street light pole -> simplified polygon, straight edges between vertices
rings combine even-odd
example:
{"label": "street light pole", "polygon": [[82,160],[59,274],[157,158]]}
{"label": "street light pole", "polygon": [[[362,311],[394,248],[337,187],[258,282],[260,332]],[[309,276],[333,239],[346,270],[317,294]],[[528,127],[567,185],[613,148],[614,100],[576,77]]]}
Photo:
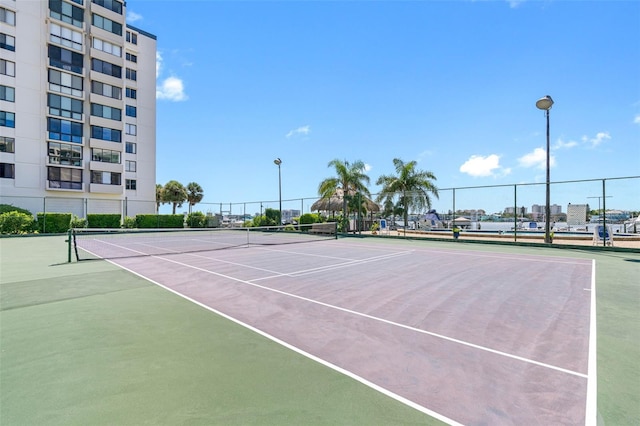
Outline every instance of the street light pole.
{"label": "street light pole", "polygon": [[550,226],[550,148],[550,131],[549,112],[554,102],[551,97],[548,95],[536,101],[536,106],[537,108],[545,111],[546,121],[546,193],[545,216],[545,235],[544,239],[545,243],[551,243]]}
{"label": "street light pole", "polygon": [[282,224],[282,205],[281,184],[281,164],[282,162],[280,158],[277,158],[274,160],[274,164],[278,165],[279,189],[279,226],[283,225]]}

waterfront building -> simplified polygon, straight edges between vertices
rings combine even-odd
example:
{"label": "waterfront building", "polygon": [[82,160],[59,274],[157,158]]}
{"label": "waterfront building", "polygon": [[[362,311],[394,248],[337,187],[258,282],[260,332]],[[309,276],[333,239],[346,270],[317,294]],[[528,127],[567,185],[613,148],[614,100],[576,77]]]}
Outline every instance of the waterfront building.
{"label": "waterfront building", "polygon": [[0,0],[0,179],[0,203],[11,204],[36,212],[69,212],[83,218],[88,213],[119,213],[125,216],[155,212],[156,138],[156,36],[125,23],[126,3],[116,0],[64,0],[30,1]]}

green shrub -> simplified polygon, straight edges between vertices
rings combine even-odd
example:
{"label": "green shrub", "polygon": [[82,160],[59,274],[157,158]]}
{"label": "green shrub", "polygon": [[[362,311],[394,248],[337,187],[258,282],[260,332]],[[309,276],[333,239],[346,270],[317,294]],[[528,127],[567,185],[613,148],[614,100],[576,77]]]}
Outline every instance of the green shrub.
{"label": "green shrub", "polygon": [[37,213],[37,228],[40,233],[65,233],[71,228],[72,213]]}
{"label": "green shrub", "polygon": [[71,222],[71,227],[75,229],[83,228],[87,228],[88,224],[87,219],[76,217],[78,216],[73,215]]}
{"label": "green shrub", "polygon": [[0,214],[14,211],[30,215],[33,219],[33,214],[29,211],[25,209],[8,204],[0,204]]}
{"label": "green shrub", "polygon": [[184,228],[184,216],[180,214],[172,215],[164,214],[166,215],[146,214],[141,215],[136,215],[136,222],[137,228],[144,228],[148,229],[153,228]]}
{"label": "green shrub", "polygon": [[25,213],[17,211],[11,211],[0,214],[0,233],[5,234],[22,234],[32,232],[34,228],[34,220],[31,213]]}
{"label": "green shrub", "polygon": [[290,232],[292,231],[296,231],[296,227],[295,226],[291,224],[288,224],[284,226],[284,231]]}
{"label": "green shrub", "polygon": [[134,217],[125,217],[123,223],[122,227],[125,228],[129,229],[136,228],[136,218]]}
{"label": "green shrub", "polygon": [[105,228],[112,229],[121,227],[121,214],[88,214],[87,216],[88,228]]}
{"label": "green shrub", "polygon": [[207,219],[203,212],[193,212],[187,216],[187,225],[192,228],[205,228],[207,225]]}
{"label": "green shrub", "polygon": [[301,215],[299,219],[299,223],[302,224],[310,224],[322,222],[322,217],[317,213],[306,213],[302,215]]}

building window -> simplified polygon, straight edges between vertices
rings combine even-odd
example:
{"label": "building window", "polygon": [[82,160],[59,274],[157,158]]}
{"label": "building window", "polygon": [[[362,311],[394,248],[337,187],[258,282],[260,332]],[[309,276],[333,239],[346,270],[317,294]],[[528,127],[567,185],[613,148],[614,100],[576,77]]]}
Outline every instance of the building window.
{"label": "building window", "polygon": [[78,120],[83,120],[83,101],[49,93],[47,97],[48,99],[49,114],[51,115]]}
{"label": "building window", "polygon": [[15,128],[15,113],[3,111],[0,111],[0,126],[12,128]]}
{"label": "building window", "polygon": [[69,50],[53,45],[49,45],[48,50],[48,54],[50,61],[50,66],[51,66],[80,74],[83,72],[84,61],[84,57],[82,54],[73,52]]}
{"label": "building window", "polygon": [[137,90],[135,89],[130,88],[126,88],[126,97],[129,98],[133,99],[137,99]]}
{"label": "building window", "polygon": [[110,54],[121,58],[122,48],[119,46],[111,43],[94,37],[93,40],[92,47],[96,49]]}
{"label": "building window", "polygon": [[137,45],[137,34],[130,31],[126,31],[126,41],[132,43],[132,44]]}
{"label": "building window", "polygon": [[136,172],[136,161],[126,160],[125,163],[125,171],[128,172]]}
{"label": "building window", "polygon": [[108,172],[100,171],[91,171],[91,183],[97,184],[114,185],[121,185],[121,173]]}
{"label": "building window", "polygon": [[91,138],[104,140],[112,142],[121,142],[121,131],[116,129],[106,128],[98,126],[91,126]]}
{"label": "building window", "polygon": [[2,85],[0,85],[0,100],[11,102],[15,102],[15,88]]}
{"label": "building window", "polygon": [[69,74],[53,69],[49,69],[48,72],[49,90],[65,94],[81,97],[83,96],[83,78],[75,75]]}
{"label": "building window", "polygon": [[50,16],[61,21],[71,24],[79,28],[83,28],[84,18],[84,9],[72,5],[61,0],[49,0]]}
{"label": "building window", "polygon": [[15,139],[11,137],[0,136],[0,152],[10,153],[14,153],[15,151]]}
{"label": "building window", "polygon": [[121,109],[119,109],[99,104],[93,103],[91,105],[91,115],[108,119],[119,121],[121,121]]}
{"label": "building window", "polygon": [[92,58],[92,70],[111,76],[118,78],[122,78],[121,67],[98,59]]}
{"label": "building window", "polygon": [[92,2],[119,14],[122,14],[123,4],[115,0],[92,0]]}
{"label": "building window", "polygon": [[129,68],[126,68],[126,78],[133,81],[137,81],[137,71]]}
{"label": "building window", "polygon": [[2,22],[12,26],[15,26],[15,12],[7,9],[3,7],[0,7],[0,22]]}
{"label": "building window", "polygon": [[15,165],[10,163],[0,163],[0,178],[7,178],[14,179],[15,177]]}
{"label": "building window", "polygon": [[110,150],[104,149],[92,148],[92,161],[119,164],[121,163],[121,152],[117,151]]}
{"label": "building window", "polygon": [[82,169],[77,169],[53,167],[48,167],[48,179],[50,188],[73,189],[82,190]]}
{"label": "building window", "polygon": [[75,31],[65,27],[52,23],[50,25],[50,40],[55,43],[81,51],[83,48],[83,37],[81,32]]}
{"label": "building window", "polygon": [[70,144],[54,142],[48,142],[48,152],[49,164],[52,164],[82,167],[82,146]]}
{"label": "building window", "polygon": [[133,179],[126,179],[126,189],[129,190],[136,190],[137,185],[137,181]]}
{"label": "building window", "polygon": [[137,143],[127,142],[126,141],[125,152],[131,154],[136,154],[137,152]]}
{"label": "building window", "polygon": [[83,136],[83,124],[81,123],[53,118],[47,118],[48,139],[77,143],[81,144]]}
{"label": "building window", "polygon": [[125,126],[126,134],[136,136],[137,134],[137,126],[132,124],[126,124]]}
{"label": "building window", "polygon": [[92,93],[98,94],[107,97],[120,100],[121,99],[122,89],[119,87],[114,86],[104,83],[96,81],[91,81],[91,89]]}
{"label": "building window", "polygon": [[137,56],[133,54],[129,53],[126,53],[126,60],[136,63],[137,63]]}
{"label": "building window", "polygon": [[15,51],[15,38],[12,36],[2,33],[0,33],[0,48],[12,51]]}
{"label": "building window", "polygon": [[15,77],[15,63],[4,59],[0,59],[0,74],[9,76],[14,77]]}
{"label": "building window", "polygon": [[114,34],[121,36],[122,34],[122,24],[113,21],[96,14],[92,14],[92,25],[105,30]]}
{"label": "building window", "polygon": [[137,117],[137,109],[135,106],[127,105],[126,106],[126,115],[132,117]]}

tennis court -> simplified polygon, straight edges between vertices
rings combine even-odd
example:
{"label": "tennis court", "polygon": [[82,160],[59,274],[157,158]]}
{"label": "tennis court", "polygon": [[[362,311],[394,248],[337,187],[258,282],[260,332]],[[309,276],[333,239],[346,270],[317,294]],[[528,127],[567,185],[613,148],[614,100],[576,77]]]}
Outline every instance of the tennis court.
{"label": "tennis court", "polygon": [[[370,424],[408,424],[437,420],[452,424],[594,424],[597,418],[596,339],[596,261],[593,255],[558,250],[472,247],[462,244],[432,243],[364,238],[316,239],[305,244],[291,240],[281,246],[275,242],[253,246],[229,241],[228,249],[181,248],[176,252],[164,245],[172,237],[168,234],[159,239],[105,239],[100,246],[78,241],[95,255],[113,257],[109,262],[181,298],[208,316],[232,321],[256,336],[266,337],[287,351],[302,356],[356,384],[365,385],[374,394],[404,414],[394,414],[393,421],[378,411],[376,421],[361,420]],[[304,387],[323,387],[323,381],[297,377],[295,382]],[[306,423],[335,423],[335,419],[311,416]],[[63,268],[84,268],[104,261],[74,263]],[[337,423],[361,425],[360,421],[342,417]],[[225,423],[251,423],[241,416]]]}
{"label": "tennis court", "polygon": [[[586,418],[592,262],[583,260],[428,249],[412,246],[394,248],[351,239],[245,250],[232,243],[232,250],[115,259],[116,264],[211,309],[289,345],[413,405],[427,413],[465,424],[476,422],[493,424],[508,418],[516,424],[543,423],[583,424]],[[136,254],[166,252],[164,245],[174,234],[168,234],[158,241],[133,242]],[[114,249],[131,252],[128,241],[117,244],[105,238],[104,248],[111,254]],[[191,240],[204,240],[199,234]],[[230,238],[225,233],[224,246]]]}

